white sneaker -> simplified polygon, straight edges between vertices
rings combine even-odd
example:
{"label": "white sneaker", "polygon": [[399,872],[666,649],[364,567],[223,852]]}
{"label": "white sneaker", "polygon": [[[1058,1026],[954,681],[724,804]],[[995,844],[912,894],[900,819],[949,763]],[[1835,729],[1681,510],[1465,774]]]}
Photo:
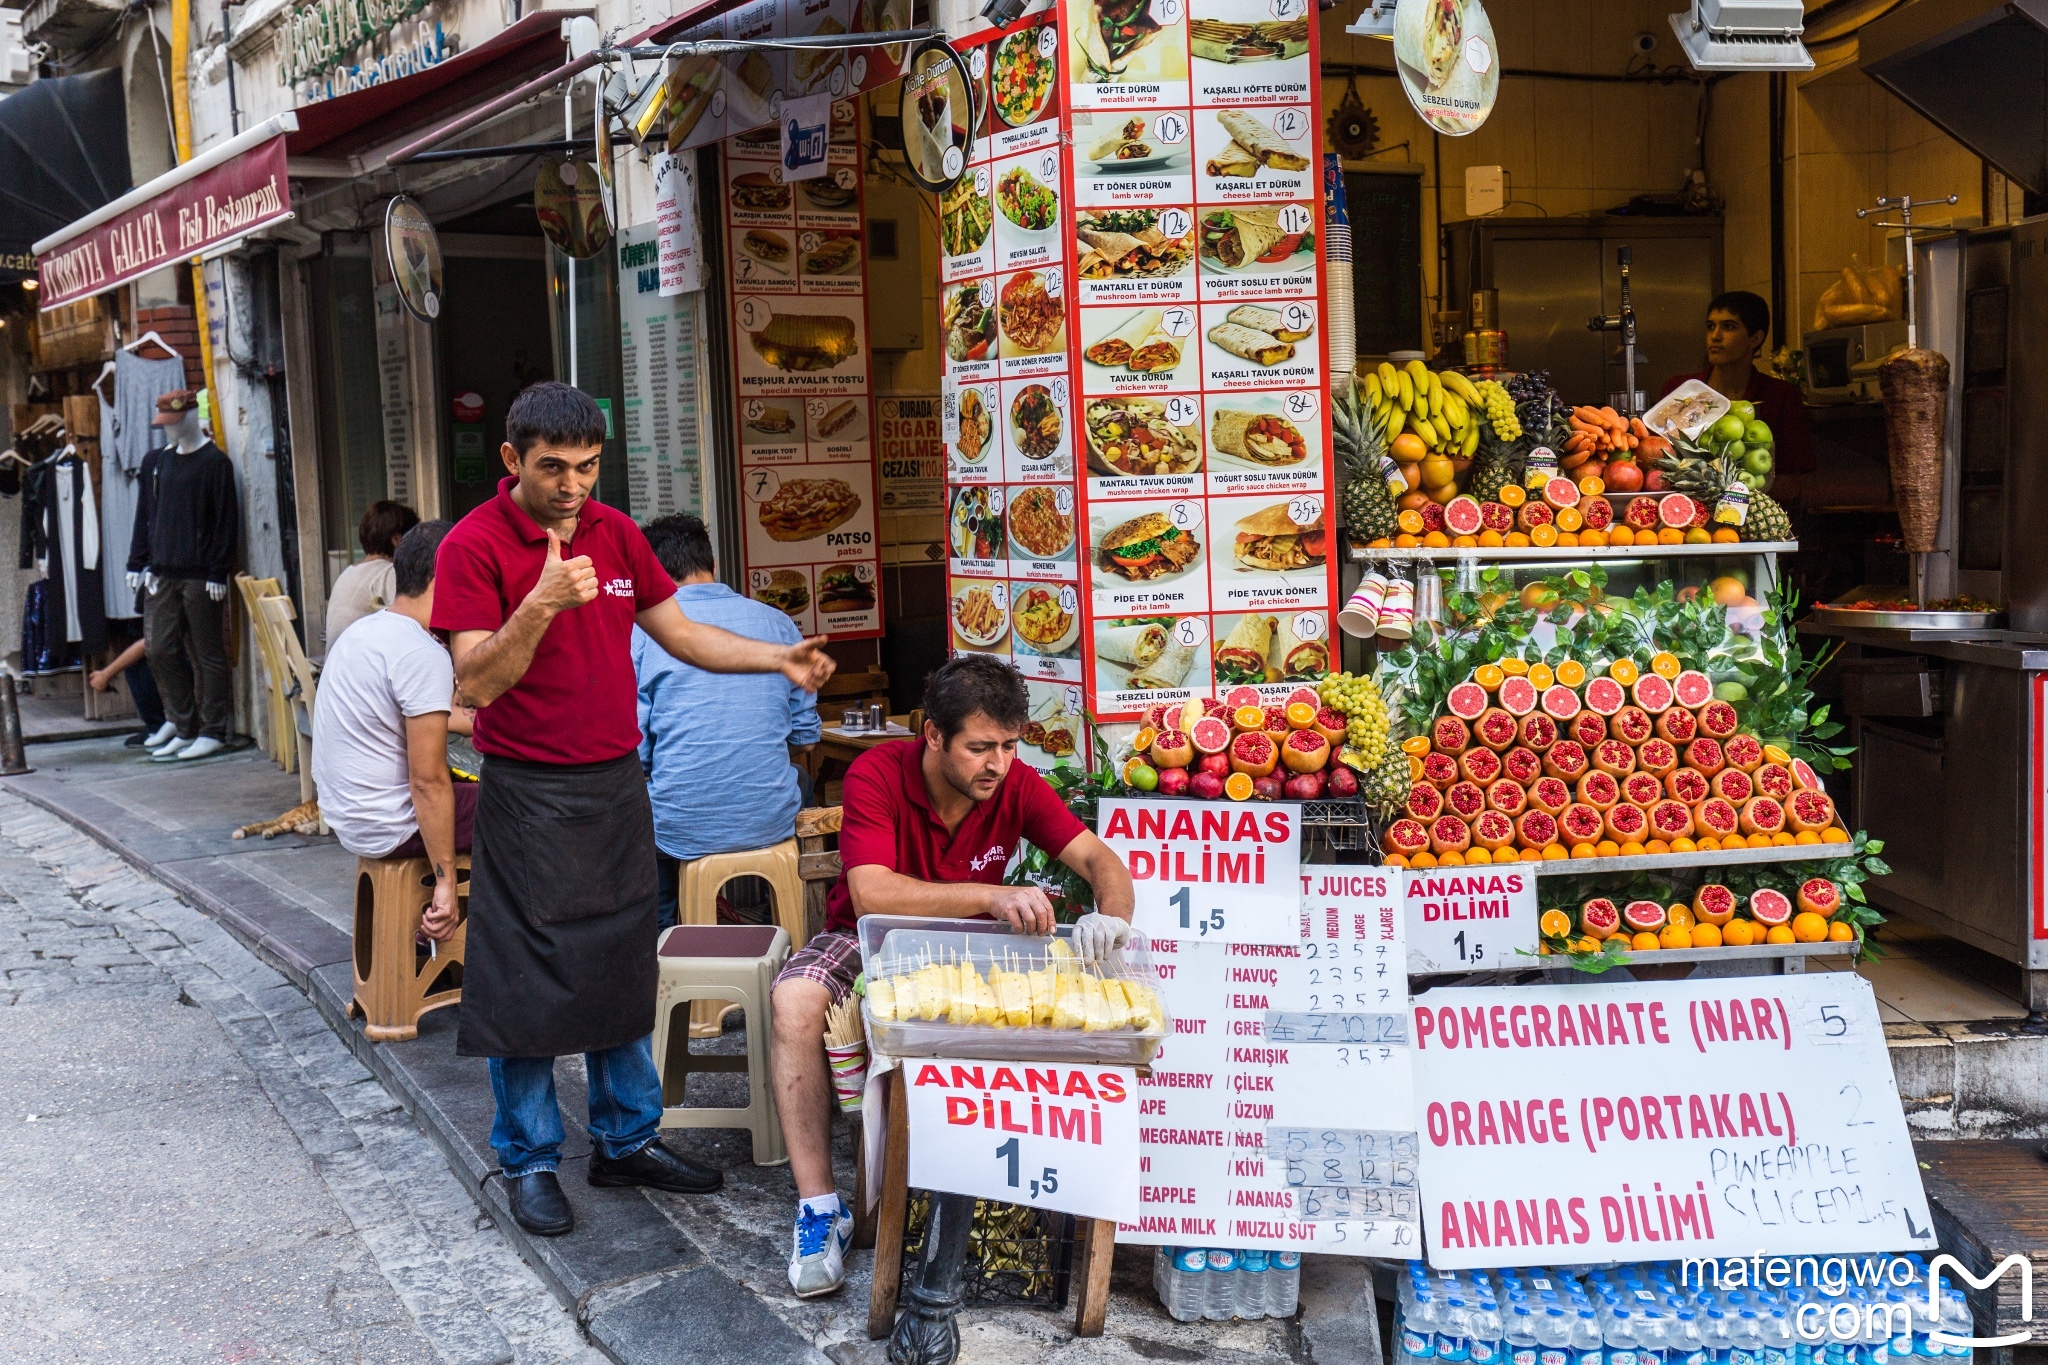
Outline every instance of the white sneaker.
{"label": "white sneaker", "polygon": [[176,756],[178,761],[186,761],[206,758],[224,750],[226,745],[217,738],[202,735],[187,743]]}
{"label": "white sneaker", "polygon": [[807,1211],[800,1205],[795,1224],[793,1253],[788,1270],[790,1282],[798,1298],[812,1298],[834,1293],[842,1287],[845,1279],[844,1259],[853,1237],[854,1222],[850,1211],[842,1200],[835,1215]]}
{"label": "white sneaker", "polygon": [[174,737],[173,739],[155,749],[149,761],[156,763],[162,763],[175,760],[183,749],[198,740],[188,740]]}
{"label": "white sneaker", "polygon": [[145,739],[143,746],[146,750],[154,751],[177,737],[176,725],[167,720]]}

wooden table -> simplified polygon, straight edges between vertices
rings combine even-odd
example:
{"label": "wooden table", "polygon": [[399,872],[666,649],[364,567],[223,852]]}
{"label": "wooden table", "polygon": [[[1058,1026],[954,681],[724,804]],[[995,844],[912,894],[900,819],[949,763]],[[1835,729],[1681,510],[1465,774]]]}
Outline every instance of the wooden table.
{"label": "wooden table", "polygon": [[899,714],[888,717],[892,726],[907,728],[905,733],[867,731],[854,735],[839,734],[829,725],[823,728],[820,740],[812,754],[818,761],[836,761],[850,763],[869,749],[893,739],[902,739],[912,737],[907,731],[908,716]]}

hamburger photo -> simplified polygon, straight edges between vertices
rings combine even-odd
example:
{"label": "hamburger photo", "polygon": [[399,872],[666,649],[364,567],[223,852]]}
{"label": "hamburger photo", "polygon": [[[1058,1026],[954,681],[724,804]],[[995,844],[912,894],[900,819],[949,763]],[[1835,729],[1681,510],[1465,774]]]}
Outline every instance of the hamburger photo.
{"label": "hamburger photo", "polygon": [[1311,525],[1300,525],[1290,516],[1288,503],[1279,503],[1240,519],[1237,524],[1233,555],[1240,569],[1268,572],[1280,572],[1318,567],[1326,562],[1326,540],[1321,513]]}
{"label": "hamburger photo", "polygon": [[782,212],[789,209],[791,202],[789,186],[778,182],[766,172],[747,172],[734,177],[730,187],[731,203],[737,209],[759,212]]}
{"label": "hamburger photo", "polygon": [[783,611],[792,617],[798,617],[810,604],[811,596],[805,577],[800,571],[792,569],[777,569],[771,574],[769,583],[756,591],[754,595],[757,600]]}
{"label": "hamburger photo", "polygon": [[825,568],[819,575],[819,609],[827,614],[865,611],[873,608],[876,602],[873,584],[861,581],[852,566],[837,565]]}

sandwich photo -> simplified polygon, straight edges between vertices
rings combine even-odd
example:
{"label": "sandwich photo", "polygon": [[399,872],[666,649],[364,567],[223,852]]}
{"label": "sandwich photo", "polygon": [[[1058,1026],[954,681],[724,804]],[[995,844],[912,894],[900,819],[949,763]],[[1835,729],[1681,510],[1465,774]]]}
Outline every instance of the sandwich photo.
{"label": "sandwich photo", "polygon": [[859,404],[853,400],[845,400],[828,409],[818,424],[818,435],[822,438],[829,438],[848,428],[860,413]]}
{"label": "sandwich photo", "polygon": [[1463,29],[1466,0],[1429,0],[1423,8],[1423,24],[1421,36],[1422,64],[1432,90],[1439,89],[1450,79],[1458,62],[1463,41]]}
{"label": "sandwich photo", "polygon": [[1127,119],[1117,127],[1112,135],[1097,140],[1085,150],[1087,158],[1096,163],[1149,160],[1159,155],[1157,148],[1146,137],[1146,120],[1141,117]]}
{"label": "sandwich photo", "polygon": [[[830,176],[798,182],[804,197],[812,207],[820,210],[833,211],[849,209],[854,205],[856,193],[853,187],[840,185]],[[785,194],[785,207],[788,202]]]}
{"label": "sandwich photo", "polygon": [[1231,22],[1205,18],[1191,19],[1189,27],[1191,52],[1198,58],[1228,64],[1281,60],[1303,56],[1308,50],[1308,22],[1305,17],[1291,21]]}
{"label": "sandwich photo", "polygon": [[750,342],[757,354],[770,365],[787,372],[809,372],[835,368],[860,352],[854,322],[845,316],[776,313],[762,330],[748,333]]}
{"label": "sandwich photo", "polygon": [[791,249],[788,240],[778,233],[757,229],[749,229],[741,240],[741,249],[747,255],[786,274],[785,267],[791,255]]}
{"label": "sandwich photo", "polygon": [[753,596],[763,603],[782,610],[792,617],[797,617],[809,606],[811,598],[810,590],[803,573],[796,569],[776,569],[771,573],[768,585],[757,590]]}
{"label": "sandwich photo", "polygon": [[776,181],[768,172],[745,172],[733,178],[730,187],[731,202],[734,208],[751,212],[776,213],[787,211],[791,205],[790,186]]}
{"label": "sandwich photo", "polygon": [[874,586],[870,583],[861,581],[852,565],[836,565],[821,569],[819,576],[819,611],[828,614],[871,610],[876,604]]}
{"label": "sandwich photo", "polygon": [[1210,444],[1215,451],[1256,465],[1281,467],[1299,464],[1308,457],[1307,444],[1302,432],[1294,423],[1279,415],[1227,408],[1212,410]]}
{"label": "sandwich photo", "polygon": [[1282,264],[1305,247],[1313,250],[1313,233],[1287,233],[1279,227],[1280,207],[1250,207],[1205,211],[1200,222],[1200,256],[1233,270],[1246,269],[1255,264]]}
{"label": "sandwich photo", "polygon": [[1187,568],[1198,558],[1201,546],[1193,535],[1176,527],[1164,512],[1151,512],[1121,523],[1103,537],[1097,550],[1102,568],[1135,582],[1149,581]]}
{"label": "sandwich photo", "polygon": [[1262,331],[1232,322],[1226,322],[1210,329],[1207,335],[1210,342],[1226,352],[1265,367],[1277,366],[1292,358],[1296,352],[1294,346]]}
{"label": "sandwich photo", "polygon": [[[831,71],[844,58],[841,51],[827,47],[811,47],[797,50],[791,58],[791,76],[798,92],[809,92],[825,82]],[[821,37],[839,35],[845,32],[845,26],[838,18],[828,16],[819,23],[811,36]]]}
{"label": "sandwich photo", "polygon": [[803,254],[801,266],[803,275],[810,276],[850,274],[859,265],[860,251],[857,238],[849,235],[826,238],[815,250]]}
{"label": "sandwich photo", "polygon": [[1225,322],[1268,334],[1283,343],[1299,342],[1313,335],[1313,325],[1297,329],[1286,327],[1284,314],[1280,310],[1258,305],[1246,304],[1233,308],[1226,316]]}
{"label": "sandwich photo", "polygon": [[1163,400],[1141,397],[1089,398],[1085,410],[1089,468],[1095,472],[1112,476],[1153,476],[1190,473],[1201,468],[1203,456],[1193,432],[1166,421],[1166,404]]}
{"label": "sandwich photo", "polygon": [[1152,208],[1088,212],[1077,216],[1076,231],[1080,247],[1077,267],[1082,279],[1165,278],[1181,274],[1193,264],[1192,232],[1171,239],[1158,228],[1159,211]]}
{"label": "sandwich photo", "polygon": [[862,500],[845,480],[833,479],[798,478],[783,481],[776,495],[761,504],[757,520],[772,540],[787,543],[798,542],[814,538],[845,524],[858,512]]}
{"label": "sandwich photo", "polygon": [[1261,166],[1278,171],[1299,171],[1307,169],[1310,158],[1298,152],[1267,123],[1255,114],[1226,108],[1215,115],[1218,124],[1231,138],[1218,156],[1206,162],[1205,171],[1211,178],[1252,177]]}
{"label": "sandwich photo", "polygon": [[1326,540],[1321,513],[1313,524],[1304,526],[1295,522],[1289,512],[1289,504],[1282,502],[1247,516],[1237,521],[1233,555],[1241,571],[1280,572],[1318,567],[1326,563]]}
{"label": "sandwich photo", "polygon": [[1278,624],[1277,616],[1254,613],[1241,618],[1217,647],[1214,656],[1215,681],[1220,685],[1254,685],[1267,682],[1267,659]]}
{"label": "sandwich photo", "polygon": [[1136,54],[1160,35],[1163,25],[1152,15],[1153,0],[1082,0],[1072,7],[1074,34],[1085,71],[1075,73],[1075,78],[1107,83],[1121,78]]}
{"label": "sandwich photo", "polygon": [[1290,612],[1281,617],[1274,632],[1268,656],[1268,677],[1275,681],[1314,680],[1323,676],[1329,668],[1328,638],[1306,639],[1298,633],[1297,625],[1302,614]]}
{"label": "sandwich photo", "polygon": [[760,434],[774,436],[787,435],[795,432],[796,424],[794,416],[784,408],[772,404],[765,405],[759,416],[747,418],[745,423],[749,429]]}

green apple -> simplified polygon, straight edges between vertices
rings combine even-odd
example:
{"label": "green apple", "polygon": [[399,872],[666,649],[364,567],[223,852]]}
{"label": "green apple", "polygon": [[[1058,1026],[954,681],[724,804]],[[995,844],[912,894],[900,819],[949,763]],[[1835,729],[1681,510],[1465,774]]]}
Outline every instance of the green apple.
{"label": "green apple", "polygon": [[1746,400],[1739,400],[1732,403],[1728,415],[1739,418],[1746,423],[1755,419],[1755,406]]}
{"label": "green apple", "polygon": [[1720,418],[1711,429],[1709,434],[1714,440],[1722,443],[1741,442],[1744,438],[1747,427],[1747,420],[1731,413]]}
{"label": "green apple", "polygon": [[1742,467],[1750,474],[1760,476],[1770,474],[1774,464],[1773,452],[1766,448],[1753,447],[1748,449],[1742,460]]}
{"label": "green apple", "polygon": [[1760,420],[1751,420],[1746,425],[1743,439],[1749,446],[1774,446],[1774,436],[1768,425]]}

